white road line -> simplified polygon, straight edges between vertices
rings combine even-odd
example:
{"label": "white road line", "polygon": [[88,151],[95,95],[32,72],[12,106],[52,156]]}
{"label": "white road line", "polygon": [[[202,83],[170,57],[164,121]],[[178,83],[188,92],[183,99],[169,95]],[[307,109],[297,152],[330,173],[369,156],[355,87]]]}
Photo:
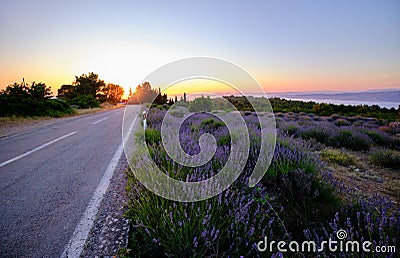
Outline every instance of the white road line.
{"label": "white road line", "polygon": [[103,121],[108,119],[108,117],[104,117],[106,118],[103,118],[93,123],[92,125],[95,125]]}
{"label": "white road line", "polygon": [[108,165],[102,177],[100,182],[95,191],[80,221],[75,228],[74,232],[69,242],[65,247],[61,257],[79,257],[83,250],[84,245],[95,220],[100,204],[107,189],[109,185],[114,171],[123,152],[123,144],[121,143],[118,148]]}
{"label": "white road line", "polygon": [[54,143],[70,136],[76,133],[77,133],[77,131],[73,131],[75,132],[70,133],[55,139],[42,145],[31,150],[13,158],[8,160],[1,163],[0,162],[0,167],[2,167],[10,163],[20,159],[33,153],[50,145]]}

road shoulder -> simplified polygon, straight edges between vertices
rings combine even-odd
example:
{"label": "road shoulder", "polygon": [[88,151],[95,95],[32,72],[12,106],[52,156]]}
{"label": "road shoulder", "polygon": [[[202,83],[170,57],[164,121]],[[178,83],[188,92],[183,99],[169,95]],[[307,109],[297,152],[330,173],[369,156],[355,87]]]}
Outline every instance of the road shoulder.
{"label": "road shoulder", "polygon": [[123,154],[115,170],[109,186],[99,208],[97,215],[92,228],[86,241],[81,257],[104,257],[116,255],[119,249],[128,247],[129,225],[128,220],[124,216],[127,209],[126,180],[126,176],[125,172],[128,168],[128,164],[124,155]]}
{"label": "road shoulder", "polygon": [[57,118],[50,117],[20,118],[12,119],[8,118],[0,117],[0,139],[11,137],[29,132],[35,130],[54,125],[65,121],[69,121],[73,120],[92,115],[96,113],[100,113],[109,111],[115,109],[92,109],[91,112],[87,111],[83,111],[76,115]]}

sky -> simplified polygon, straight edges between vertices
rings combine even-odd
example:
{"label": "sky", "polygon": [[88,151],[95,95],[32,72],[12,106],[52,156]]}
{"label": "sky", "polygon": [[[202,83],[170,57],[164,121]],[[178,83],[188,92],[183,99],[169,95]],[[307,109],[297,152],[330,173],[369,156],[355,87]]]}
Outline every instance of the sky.
{"label": "sky", "polygon": [[0,89],[25,78],[26,82],[44,82],[55,91],[63,84],[71,84],[76,75],[94,72],[107,82],[119,84],[126,89],[134,88],[150,73],[161,66],[179,59],[200,56],[220,58],[238,65],[250,73],[261,85],[266,92],[315,91],[329,90],[334,91],[356,91],[374,89],[400,88],[400,1],[381,0],[293,1],[282,0],[268,1],[96,1],[36,1],[2,0],[0,4]]}

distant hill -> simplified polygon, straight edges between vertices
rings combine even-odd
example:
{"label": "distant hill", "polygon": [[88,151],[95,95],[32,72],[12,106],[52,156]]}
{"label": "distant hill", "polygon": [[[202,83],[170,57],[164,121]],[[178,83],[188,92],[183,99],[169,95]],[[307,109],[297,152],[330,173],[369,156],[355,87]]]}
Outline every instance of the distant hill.
{"label": "distant hill", "polygon": [[317,93],[307,93],[309,94],[301,93],[283,93],[284,96],[293,98],[295,97],[319,99],[324,100],[324,99],[337,100],[352,100],[359,101],[361,100],[382,102],[380,101],[389,102],[400,102],[400,90],[395,91],[374,91],[354,92],[332,93],[323,93],[325,94]]}
{"label": "distant hill", "polygon": [[336,104],[340,103],[347,104],[355,104],[353,105],[362,104],[372,105],[375,104],[380,106],[393,107],[398,107],[400,104],[400,89],[388,89],[384,90],[372,90],[357,92],[298,92],[276,93],[272,93],[267,96],[273,97],[277,97],[290,99],[309,100],[320,102],[324,101],[331,102]]}

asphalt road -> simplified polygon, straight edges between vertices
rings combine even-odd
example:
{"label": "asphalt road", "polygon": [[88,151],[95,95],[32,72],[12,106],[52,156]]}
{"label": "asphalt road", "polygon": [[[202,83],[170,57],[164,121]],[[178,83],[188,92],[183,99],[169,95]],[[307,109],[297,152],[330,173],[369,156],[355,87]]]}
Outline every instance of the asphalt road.
{"label": "asphalt road", "polygon": [[80,117],[58,123],[26,133],[6,138],[0,140],[0,257],[16,256],[21,257],[60,257],[83,216],[111,161],[121,147],[122,138],[121,134],[124,108]]}

